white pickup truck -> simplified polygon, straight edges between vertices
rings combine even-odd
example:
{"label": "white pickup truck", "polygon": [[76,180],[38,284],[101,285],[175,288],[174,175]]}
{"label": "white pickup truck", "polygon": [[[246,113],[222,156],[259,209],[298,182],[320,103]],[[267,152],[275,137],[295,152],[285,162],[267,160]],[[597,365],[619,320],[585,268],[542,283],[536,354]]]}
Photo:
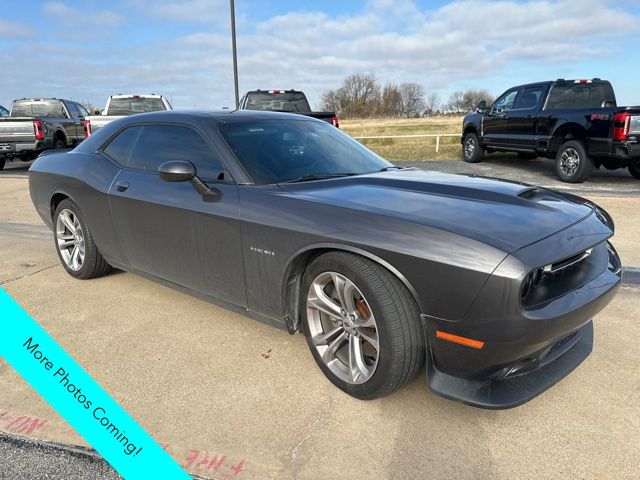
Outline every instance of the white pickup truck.
{"label": "white pickup truck", "polygon": [[117,119],[139,113],[169,110],[173,108],[164,96],[152,94],[148,95],[119,95],[111,95],[107,100],[105,108],[100,115],[93,115],[84,119],[84,133],[86,138],[108,123]]}

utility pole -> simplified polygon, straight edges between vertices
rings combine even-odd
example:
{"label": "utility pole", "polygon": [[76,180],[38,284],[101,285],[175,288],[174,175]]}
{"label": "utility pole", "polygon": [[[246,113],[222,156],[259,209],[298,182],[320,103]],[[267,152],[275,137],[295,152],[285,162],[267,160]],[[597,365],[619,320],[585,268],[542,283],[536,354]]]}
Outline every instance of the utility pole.
{"label": "utility pole", "polygon": [[236,38],[235,15],[235,11],[234,0],[230,0],[231,24],[232,44],[233,66],[234,79],[235,99],[235,104],[236,110],[239,106],[239,93],[238,80],[237,57]]}

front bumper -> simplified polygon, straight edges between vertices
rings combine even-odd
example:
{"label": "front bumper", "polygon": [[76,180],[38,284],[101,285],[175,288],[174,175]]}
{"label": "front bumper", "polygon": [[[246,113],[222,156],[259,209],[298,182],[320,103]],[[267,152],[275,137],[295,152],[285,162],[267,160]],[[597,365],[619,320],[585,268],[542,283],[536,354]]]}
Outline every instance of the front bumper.
{"label": "front bumper", "polygon": [[593,324],[590,320],[586,325],[547,348],[542,354],[534,369],[528,370],[524,373],[515,374],[496,381],[491,379],[483,380],[466,379],[449,375],[439,370],[432,361],[427,362],[427,379],[429,387],[433,392],[443,397],[476,407],[488,409],[507,409],[522,405],[551,387],[577,367],[592,352],[593,338]]}
{"label": "front bumper", "polygon": [[[613,299],[621,283],[622,269],[618,255],[607,239],[612,232],[594,215],[558,234],[524,248],[506,258],[487,281],[466,314],[458,320],[449,320],[422,315],[422,319],[429,347],[428,363],[428,385],[434,392],[448,398],[479,407],[499,409],[517,406],[543,392],[579,365],[590,352],[593,339],[591,319]],[[531,302],[521,299],[522,274],[560,258],[561,252],[572,255],[591,248],[590,256],[559,274],[551,274],[542,281]],[[455,343],[439,336],[438,331],[479,342],[474,346]]]}
{"label": "front bumper", "polygon": [[28,155],[34,155],[38,152],[46,148],[46,141],[24,142],[3,142],[0,139],[0,156],[6,157]]}

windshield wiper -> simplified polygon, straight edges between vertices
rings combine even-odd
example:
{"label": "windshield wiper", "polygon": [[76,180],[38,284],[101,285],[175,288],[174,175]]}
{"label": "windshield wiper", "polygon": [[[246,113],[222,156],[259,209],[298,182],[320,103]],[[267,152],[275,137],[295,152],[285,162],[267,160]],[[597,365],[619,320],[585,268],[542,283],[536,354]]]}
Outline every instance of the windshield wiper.
{"label": "windshield wiper", "polygon": [[293,183],[324,179],[344,177],[347,176],[359,175],[356,173],[333,173],[319,174],[321,173],[316,174],[310,173],[294,179],[284,181],[283,183]]}
{"label": "windshield wiper", "polygon": [[389,167],[385,167],[379,170],[379,172],[382,172],[399,169],[404,169],[407,167],[393,166],[387,166]]}

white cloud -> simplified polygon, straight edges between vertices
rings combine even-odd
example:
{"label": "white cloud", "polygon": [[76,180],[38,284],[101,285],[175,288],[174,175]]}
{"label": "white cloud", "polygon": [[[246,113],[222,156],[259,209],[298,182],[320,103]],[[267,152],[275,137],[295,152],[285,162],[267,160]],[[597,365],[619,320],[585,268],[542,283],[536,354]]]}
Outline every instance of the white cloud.
{"label": "white cloud", "polygon": [[[539,67],[548,66],[553,75],[564,76],[567,65],[600,60],[612,61],[624,51],[613,47],[632,32],[640,19],[612,2],[583,0],[578,8],[570,0],[500,1],[488,2],[472,0],[456,1],[434,10],[419,10],[412,1],[371,0],[360,14],[336,17],[320,12],[293,12],[252,23],[247,16],[238,32],[240,91],[258,88],[299,88],[307,92],[313,105],[318,102],[323,91],[338,87],[346,75],[357,72],[374,73],[381,82],[418,82],[428,90],[444,92],[460,83],[487,88],[496,94],[506,86],[481,83],[489,76],[501,75],[509,82],[515,70],[525,68],[536,76]],[[111,93],[131,91],[169,94],[176,106],[209,108],[232,105],[231,44],[227,30],[201,27],[173,41],[151,41],[139,48],[127,47],[125,56],[116,41],[107,50],[89,50],[87,46],[75,54],[62,47],[57,51],[41,51],[41,45],[25,44],[22,49],[0,52],[0,65],[10,65],[11,74],[3,85],[4,92],[15,92],[15,96],[62,95],[101,103]],[[220,0],[197,0],[161,2],[137,1],[138,22],[143,22],[142,12],[148,6],[148,18],[171,18],[182,21],[228,23],[228,2]],[[59,2],[50,2],[44,6],[48,14],[72,17],[77,13]],[[96,19],[97,12],[82,12],[83,18]],[[609,77],[606,72],[594,72],[595,76]],[[534,77],[524,81],[538,81],[546,78]]]}
{"label": "white cloud", "polygon": [[59,21],[65,24],[78,27],[92,25],[108,27],[119,27],[124,21],[124,17],[121,15],[112,11],[103,10],[97,11],[82,11],[76,10],[61,2],[51,1],[44,4],[43,9],[44,13],[54,17]]}
{"label": "white cloud", "polygon": [[35,32],[32,28],[25,24],[18,22],[11,22],[4,19],[0,17],[0,39],[4,38],[8,39],[17,38],[22,38],[31,36],[35,34]]}

